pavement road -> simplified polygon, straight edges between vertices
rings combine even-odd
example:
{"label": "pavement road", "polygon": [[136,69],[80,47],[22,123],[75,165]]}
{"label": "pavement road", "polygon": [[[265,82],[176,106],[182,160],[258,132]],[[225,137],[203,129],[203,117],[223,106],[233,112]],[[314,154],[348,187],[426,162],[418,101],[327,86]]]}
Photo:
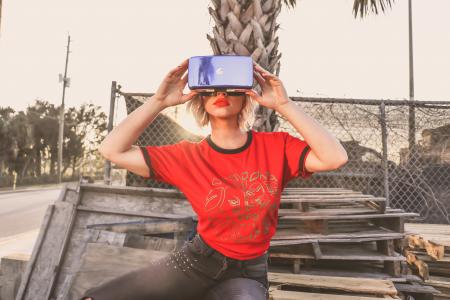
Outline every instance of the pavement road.
{"label": "pavement road", "polygon": [[31,254],[32,248],[40,228],[46,210],[49,204],[53,203],[57,200],[61,190],[60,186],[50,189],[44,189],[30,190],[18,192],[4,193],[0,193],[0,258],[13,252],[19,252]]}

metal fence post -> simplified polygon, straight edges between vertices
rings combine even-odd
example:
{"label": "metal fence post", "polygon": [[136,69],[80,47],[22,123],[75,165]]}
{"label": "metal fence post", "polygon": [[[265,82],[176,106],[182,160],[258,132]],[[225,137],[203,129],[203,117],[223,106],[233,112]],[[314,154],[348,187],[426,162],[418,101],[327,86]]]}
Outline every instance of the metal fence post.
{"label": "metal fence post", "polygon": [[384,173],[384,192],[386,200],[386,207],[389,207],[389,175],[388,164],[387,141],[387,133],[386,120],[385,103],[381,101],[380,106],[380,121],[382,137],[382,166]]}
{"label": "metal fence post", "polygon": [[[109,120],[108,125],[108,133],[112,132],[113,127],[114,117],[115,108],[115,104],[117,89],[117,85],[116,81],[112,81],[111,89],[110,104]],[[107,186],[111,184],[111,163],[109,160],[105,160],[104,175],[104,182]]]}

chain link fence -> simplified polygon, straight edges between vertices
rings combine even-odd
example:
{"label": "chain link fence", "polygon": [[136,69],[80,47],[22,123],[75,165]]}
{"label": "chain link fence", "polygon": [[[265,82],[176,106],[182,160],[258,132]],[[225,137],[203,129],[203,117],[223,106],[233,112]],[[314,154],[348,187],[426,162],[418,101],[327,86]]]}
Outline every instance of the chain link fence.
{"label": "chain link fence", "polygon": [[[307,180],[292,180],[286,187],[341,187],[380,197],[386,197],[390,207],[403,209],[409,212],[416,212],[422,216],[416,221],[450,224],[450,102],[436,101],[367,100],[353,99],[306,98],[292,97],[306,113],[314,118],[341,142],[348,154],[349,159],[346,165],[334,171],[316,173]],[[204,138],[186,130],[176,122],[176,107],[170,107],[161,112],[139,138],[135,145],[162,145],[176,143],[184,139],[197,142]],[[177,188],[170,185],[142,177],[126,171],[126,185],[165,188]],[[119,92],[125,101],[128,114],[141,105],[152,94],[130,94]],[[286,131],[295,136],[302,138],[287,120],[277,113],[280,123],[279,131]]]}

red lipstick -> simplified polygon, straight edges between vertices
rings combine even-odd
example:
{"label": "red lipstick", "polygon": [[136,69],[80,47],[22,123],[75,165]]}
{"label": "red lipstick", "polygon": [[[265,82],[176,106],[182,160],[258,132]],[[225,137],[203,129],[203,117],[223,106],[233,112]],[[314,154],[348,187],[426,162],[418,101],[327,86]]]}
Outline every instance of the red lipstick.
{"label": "red lipstick", "polygon": [[223,97],[219,97],[221,98],[216,99],[214,103],[214,105],[221,106],[226,106],[230,105],[228,101]]}

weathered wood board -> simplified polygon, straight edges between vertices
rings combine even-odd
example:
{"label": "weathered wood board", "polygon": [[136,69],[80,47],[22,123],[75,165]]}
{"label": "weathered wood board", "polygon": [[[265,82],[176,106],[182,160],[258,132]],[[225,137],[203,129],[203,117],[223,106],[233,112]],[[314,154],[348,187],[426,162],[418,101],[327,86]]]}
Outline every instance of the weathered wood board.
{"label": "weathered wood board", "polygon": [[[187,231],[187,226],[180,229],[175,221],[191,218],[194,214],[190,205],[180,192],[173,190],[142,188],[116,187],[96,185],[82,184],[77,186],[65,187],[61,193],[57,202],[49,207],[40,232],[23,280],[19,289],[17,300],[33,299],[64,299],[62,295],[66,295],[71,285],[74,270],[79,267],[79,263],[88,243],[92,242],[124,246],[128,243],[140,243],[141,247],[150,246],[138,238],[127,237],[125,228],[128,226],[135,233],[145,233],[145,229],[167,232],[169,227]],[[175,238],[184,238],[188,235],[179,235],[175,232]],[[171,219],[168,223],[157,220]],[[128,223],[123,226],[117,223]],[[154,220],[154,225],[149,225]],[[110,229],[108,224],[113,224]]]}
{"label": "weathered wood board", "polygon": [[315,293],[300,292],[290,291],[277,290],[273,290],[270,294],[270,299],[273,300],[332,300],[380,300],[379,297],[355,296],[351,295],[343,295]]}
{"label": "weathered wood board", "polygon": [[85,251],[81,259],[78,269],[71,272],[70,275],[73,277],[70,289],[66,289],[68,295],[60,295],[60,299],[77,300],[83,295],[85,291],[124,274],[138,269],[153,261],[161,258],[168,254],[168,252],[150,250],[146,250],[92,243],[88,243]]}
{"label": "weathered wood board", "polygon": [[304,275],[302,274],[289,274],[268,272],[270,284],[282,284],[291,285],[297,287],[301,287],[323,289],[343,291],[355,293],[364,293],[374,295],[389,295],[393,296],[397,295],[397,291],[391,281],[387,280],[363,278],[357,278],[333,276]]}

